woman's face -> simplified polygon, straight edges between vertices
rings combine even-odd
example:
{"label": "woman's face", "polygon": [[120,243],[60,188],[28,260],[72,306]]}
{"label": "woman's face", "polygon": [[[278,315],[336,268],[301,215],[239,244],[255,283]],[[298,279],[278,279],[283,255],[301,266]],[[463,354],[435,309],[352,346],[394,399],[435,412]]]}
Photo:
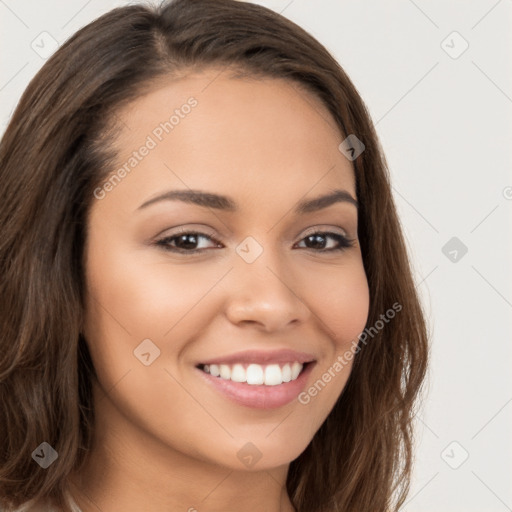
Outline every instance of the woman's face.
{"label": "woman's face", "polygon": [[[351,163],[337,147],[343,141],[329,113],[316,97],[283,80],[230,79],[214,69],[154,88],[117,114],[123,130],[117,141],[118,157],[110,182],[96,190],[88,222],[86,254],[87,303],[85,321],[85,334],[98,378],[95,396],[98,423],[107,439],[109,431],[130,454],[144,454],[148,460],[194,460],[242,470],[271,468],[288,464],[304,450],[333,407],[347,381],[352,363],[345,353],[354,349],[358,334],[365,328],[369,305],[369,292],[357,235],[357,210],[354,175]],[[338,199],[308,203],[339,190]]]}

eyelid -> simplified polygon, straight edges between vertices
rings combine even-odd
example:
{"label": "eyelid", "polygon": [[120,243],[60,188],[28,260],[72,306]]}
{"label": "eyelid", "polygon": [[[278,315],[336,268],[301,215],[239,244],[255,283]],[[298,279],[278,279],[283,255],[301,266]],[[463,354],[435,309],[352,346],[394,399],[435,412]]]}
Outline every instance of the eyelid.
{"label": "eyelid", "polygon": [[202,235],[206,235],[218,242],[218,235],[215,231],[208,227],[203,226],[197,227],[189,226],[184,227],[170,228],[171,233],[167,233],[169,229],[164,230],[154,237],[155,242],[156,241],[173,237],[178,236],[181,234],[189,234],[194,233]]}
{"label": "eyelid", "polygon": [[349,233],[344,229],[339,227],[334,227],[323,225],[319,225],[307,229],[305,232],[301,232],[303,237],[310,236],[308,235],[314,234],[320,231],[323,232],[331,232],[342,235],[350,239]]}

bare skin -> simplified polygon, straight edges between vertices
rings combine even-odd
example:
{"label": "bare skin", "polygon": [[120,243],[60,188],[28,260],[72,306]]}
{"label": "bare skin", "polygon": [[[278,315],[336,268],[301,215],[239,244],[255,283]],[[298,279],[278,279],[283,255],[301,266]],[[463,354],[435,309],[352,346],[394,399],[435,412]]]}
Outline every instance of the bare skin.
{"label": "bare skin", "polygon": [[[303,452],[343,391],[352,366],[349,362],[307,405],[295,399],[280,408],[260,409],[234,403],[198,375],[198,362],[248,349],[268,350],[287,348],[314,354],[316,362],[305,386],[308,390],[354,342],[366,325],[369,303],[369,292],[357,235],[357,207],[349,201],[340,201],[306,214],[294,213],[296,203],[342,189],[357,200],[352,163],[337,149],[342,139],[328,111],[316,97],[285,81],[273,79],[233,79],[213,68],[175,81],[160,82],[117,115],[124,127],[117,142],[119,169],[151,136],[156,144],[121,181],[94,200],[88,221],[86,256],[87,307],[83,329],[99,379],[94,384],[95,442],[84,470],[70,478],[70,491],[83,512],[181,511],[186,512],[294,512],[285,485],[289,464]],[[139,209],[143,203],[169,190],[190,189],[225,195],[236,201],[239,211],[225,211],[172,200],[162,200]],[[158,141],[155,129],[192,96],[198,101],[192,109],[182,108],[176,125]],[[146,338],[160,350],[159,356],[146,366],[133,353]],[[236,250],[247,237],[252,237],[249,252],[261,247],[262,253],[250,264]],[[250,468],[237,454],[249,442],[262,457]],[[338,251],[339,241],[327,234],[312,242],[310,234],[330,231],[354,240],[353,245]],[[179,244],[177,228],[205,235],[193,238]],[[177,237],[165,247],[154,243],[173,235]],[[201,250],[195,254],[170,252],[177,248]]]}

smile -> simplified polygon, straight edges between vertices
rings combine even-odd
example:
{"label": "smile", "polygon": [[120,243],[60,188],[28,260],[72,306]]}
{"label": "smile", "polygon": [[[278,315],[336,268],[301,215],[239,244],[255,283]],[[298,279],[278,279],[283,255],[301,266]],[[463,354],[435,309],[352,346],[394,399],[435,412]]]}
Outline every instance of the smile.
{"label": "smile", "polygon": [[246,383],[250,385],[257,385],[274,386],[296,380],[303,369],[303,364],[296,361],[291,363],[262,365],[258,364],[244,364],[240,363],[231,365],[223,364],[201,365],[204,372],[222,379],[240,383]]}
{"label": "smile", "polygon": [[261,365],[256,363],[244,364],[243,363],[198,365],[196,370],[206,383],[208,387],[212,388],[222,396],[239,405],[259,409],[273,409],[281,407],[295,400],[305,388],[315,362],[300,363],[295,361],[287,363]]}

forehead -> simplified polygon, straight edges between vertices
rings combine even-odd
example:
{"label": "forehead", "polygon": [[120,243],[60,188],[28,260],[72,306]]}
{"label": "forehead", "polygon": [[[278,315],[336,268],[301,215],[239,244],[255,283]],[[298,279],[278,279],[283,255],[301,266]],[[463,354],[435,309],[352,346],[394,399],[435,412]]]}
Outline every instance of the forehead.
{"label": "forehead", "polygon": [[125,188],[130,187],[137,198],[161,191],[164,182],[168,187],[202,189],[234,196],[263,197],[294,195],[298,198],[311,192],[312,196],[334,187],[347,189],[355,198],[355,178],[352,165],[338,149],[342,135],[331,114],[319,98],[290,81],[270,78],[233,78],[223,70],[212,69],[185,76],[177,80],[163,79],[147,88],[146,92],[123,109],[116,116],[123,129],[115,143],[118,154],[117,167],[127,163],[136,151],[143,146],[152,147],[132,169]]}

